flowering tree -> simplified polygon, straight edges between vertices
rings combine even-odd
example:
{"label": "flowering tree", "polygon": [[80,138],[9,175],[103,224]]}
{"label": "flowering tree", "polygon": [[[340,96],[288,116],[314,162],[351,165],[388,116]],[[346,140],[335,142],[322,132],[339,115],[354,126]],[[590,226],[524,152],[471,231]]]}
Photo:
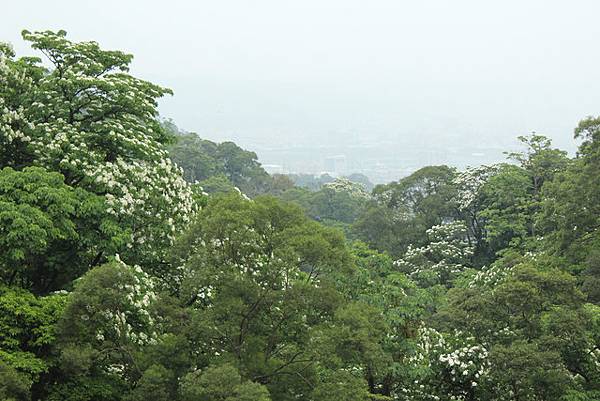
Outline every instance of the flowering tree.
{"label": "flowering tree", "polygon": [[479,261],[479,265],[488,263],[496,259],[499,251],[512,245],[525,249],[531,249],[534,244],[531,240],[536,233],[533,217],[539,209],[539,203],[536,199],[534,181],[531,177],[532,173],[521,167],[505,163],[468,169],[459,175],[455,181],[459,189],[458,196],[459,207],[469,229],[469,239],[475,244],[475,259]]}
{"label": "flowering tree", "polygon": [[[106,213],[115,217],[121,227],[129,231],[129,240],[121,253],[124,260],[141,262],[148,266],[158,266],[163,259],[162,250],[172,242],[174,232],[186,222],[195,209],[191,188],[182,178],[180,170],[170,161],[165,146],[170,139],[157,119],[157,99],[172,92],[167,89],[134,77],[126,73],[133,56],[117,51],[102,50],[96,42],[75,43],[67,40],[65,32],[23,32],[23,38],[44,54],[51,67],[47,69],[39,58],[28,57],[17,59],[8,45],[0,46],[0,164],[18,169],[31,165],[62,173],[67,185],[79,188],[104,197]],[[97,261],[105,260],[107,250],[99,249]]]}
{"label": "flowering tree", "polygon": [[479,215],[480,205],[480,193],[481,189],[488,180],[496,174],[498,169],[495,165],[483,165],[476,167],[470,167],[460,173],[454,178],[453,183],[457,186],[456,200],[459,210],[468,227],[468,235],[472,242],[477,245],[483,244],[485,235],[484,223],[482,219]]}
{"label": "flowering tree", "polygon": [[470,337],[459,331],[452,333],[440,333],[434,329],[423,326],[419,331],[417,339],[417,346],[414,354],[409,360],[415,374],[412,381],[398,391],[398,398],[404,400],[421,400],[425,401],[446,400],[454,400],[461,401],[481,399],[478,391],[480,383],[489,375],[490,364],[488,355],[489,353],[485,346],[476,342],[475,338]]}
{"label": "flowering tree", "polygon": [[144,346],[155,343],[158,337],[157,317],[153,310],[157,297],[155,293],[153,280],[137,266],[128,266],[117,258],[109,263],[92,269],[78,281],[74,292],[70,294],[62,319],[59,324],[61,359],[64,370],[79,374],[89,371],[100,372],[130,379],[136,379],[140,373],[135,356]]}
{"label": "flowering tree", "polygon": [[352,197],[359,198],[366,200],[370,199],[371,197],[369,193],[365,191],[364,185],[359,183],[353,182],[346,178],[337,178],[332,182],[324,184],[323,187],[330,189],[336,192],[343,192],[348,194]]}
{"label": "flowering tree", "polygon": [[298,207],[280,202],[273,198],[261,197],[251,200],[235,193],[211,199],[208,204],[198,215],[188,232],[177,241],[173,258],[181,263],[182,281],[180,299],[190,310],[190,322],[184,330],[189,333],[193,363],[199,368],[225,361],[235,361],[244,377],[267,385],[273,399],[281,400],[304,399],[314,384],[318,360],[329,355],[317,350],[311,341],[319,326],[331,320],[336,304],[332,281],[350,267],[350,256],[345,248],[342,235],[307,219]]}
{"label": "flowering tree", "polygon": [[402,271],[407,273],[421,285],[426,287],[437,284],[450,285],[453,279],[469,265],[473,250],[466,239],[467,232],[464,222],[454,222],[435,226],[427,230],[428,244],[422,247],[415,248],[411,246],[402,258],[396,261],[395,265]]}

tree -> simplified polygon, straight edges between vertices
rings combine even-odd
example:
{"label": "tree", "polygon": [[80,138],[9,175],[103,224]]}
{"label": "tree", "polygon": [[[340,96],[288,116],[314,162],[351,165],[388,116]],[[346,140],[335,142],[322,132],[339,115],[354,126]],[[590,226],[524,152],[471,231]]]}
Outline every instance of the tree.
{"label": "tree", "polygon": [[[5,381],[0,379],[0,396],[2,392],[2,384],[7,383],[8,389],[18,385],[21,389],[25,383],[29,395],[29,387],[34,383],[34,395],[39,395],[40,389],[38,385],[41,376],[49,373],[55,362],[52,357],[52,347],[57,338],[56,325],[62,314],[66,299],[63,294],[56,294],[45,297],[37,297],[28,291],[23,289],[0,286],[0,378],[6,375]],[[15,389],[15,394],[20,394]],[[25,390],[21,391],[25,394]]]}
{"label": "tree", "polygon": [[271,401],[268,390],[262,385],[248,381],[243,381],[240,375],[235,367],[229,364],[224,364],[219,366],[210,366],[205,370],[188,373],[183,379],[180,386],[180,392],[182,401]]}
{"label": "tree", "polygon": [[267,192],[273,196],[279,196],[283,193],[293,188],[295,184],[294,183],[289,176],[282,174],[274,174],[270,177],[272,178],[271,183]]}
{"label": "tree", "polygon": [[270,197],[258,197],[251,201],[236,193],[211,199],[175,248],[173,257],[182,265],[180,297],[182,303],[190,308],[190,325],[185,329],[189,340],[196,352],[193,363],[201,368],[217,363],[234,362],[244,379],[266,385],[275,400],[291,400],[307,394],[315,380],[316,356],[310,346],[312,328],[331,319],[341,297],[334,289],[336,277],[351,269],[351,259],[345,247],[343,236],[337,231],[325,228],[307,219],[299,208]]}
{"label": "tree", "polygon": [[363,189],[368,192],[372,191],[374,187],[374,185],[369,179],[366,175],[359,173],[354,173],[344,177],[346,179],[354,183],[356,183],[362,185]]}
{"label": "tree", "polygon": [[567,394],[597,392],[597,376],[600,372],[596,366],[597,354],[589,351],[595,348],[593,314],[584,306],[582,293],[577,289],[575,277],[554,268],[552,259],[546,260],[522,256],[520,262],[492,286],[479,284],[489,282],[480,278],[466,288],[454,288],[449,293],[447,307],[443,308],[436,319],[447,330],[453,330],[467,338],[472,337],[487,345],[489,352],[489,374],[480,384],[488,394],[498,394],[498,399],[559,399]]}
{"label": "tree", "polygon": [[360,377],[358,377],[349,372],[343,371],[337,371],[330,374],[325,378],[318,385],[313,391],[312,396],[315,401],[363,401],[369,399],[369,393],[367,390],[366,382]]}
{"label": "tree", "polygon": [[455,182],[458,188],[457,201],[460,212],[468,228],[468,240],[475,247],[474,254],[474,265],[480,266],[493,262],[499,255],[498,253],[509,246],[515,246],[524,249],[535,245],[536,230],[534,217],[539,209],[539,202],[535,197],[533,183],[530,172],[521,167],[508,164],[500,164],[492,166],[485,166],[469,169],[457,176]]}
{"label": "tree", "polygon": [[[388,372],[388,367],[392,362],[391,355],[387,354],[383,347],[385,337],[389,329],[380,309],[366,303],[354,301],[340,307],[335,312],[333,324],[325,327],[318,337],[322,339],[318,344],[318,351],[322,356],[320,364],[328,370],[324,373],[326,383],[330,379],[329,375],[338,376],[331,372],[352,371],[356,377],[346,376],[349,383],[345,383],[339,387],[344,388],[349,385],[355,387],[357,383],[363,383],[367,385],[363,391],[377,392],[379,385],[383,380]],[[334,383],[328,383],[329,387]]]}
{"label": "tree", "polygon": [[[148,345],[157,342],[160,331],[156,323],[157,316],[153,310],[157,297],[152,279],[137,266],[131,267],[116,259],[111,262],[95,268],[86,273],[77,283],[74,290],[70,295],[62,317],[58,325],[59,340],[58,345],[61,352],[61,369],[69,376],[76,380],[80,377],[109,376],[134,383],[143,376],[138,359],[138,354]],[[152,381],[156,373],[150,370],[146,379]]]}
{"label": "tree", "polygon": [[194,133],[183,133],[171,122],[164,122],[167,129],[175,136],[176,140],[174,144],[170,145],[169,150],[170,158],[179,166],[183,169],[183,175],[186,180],[191,183],[208,179],[222,172],[223,168],[216,159],[216,154],[218,145],[208,140],[202,140],[199,136]]}
{"label": "tree", "polygon": [[397,224],[398,217],[398,213],[382,205],[373,202],[368,205],[352,227],[352,231],[355,237],[366,243],[375,249],[388,252],[393,255],[401,254],[407,247],[410,240],[406,237],[412,238],[412,230],[414,226],[411,222],[407,222],[401,225]]}
{"label": "tree", "polygon": [[455,170],[447,166],[429,166],[418,170],[409,176],[387,186],[377,186],[373,193],[390,208],[402,206],[406,207],[407,218],[413,217],[419,219],[424,227],[428,228],[436,224],[441,224],[444,220],[454,218],[456,211],[453,202],[455,191],[453,180],[456,174]]}
{"label": "tree", "polygon": [[223,176],[234,186],[249,196],[255,196],[273,190],[281,181],[270,177],[258,162],[256,153],[244,150],[232,142],[217,143],[202,139],[195,133],[188,133],[180,131],[171,121],[163,122],[163,127],[175,137],[176,141],[169,148],[170,158],[183,168],[183,174],[186,180],[191,183],[198,181],[202,182],[218,176]]}
{"label": "tree", "polygon": [[468,239],[471,245],[475,246],[476,259],[482,259],[482,261],[476,264],[481,265],[489,262],[489,256],[486,249],[484,221],[479,214],[482,207],[480,195],[482,188],[498,171],[498,166],[494,165],[491,166],[483,165],[478,167],[471,167],[461,172],[454,178],[453,182],[457,189],[456,198],[457,205],[459,212],[466,224],[468,229]]}
{"label": "tree", "polygon": [[[335,316],[343,317],[330,330],[330,336],[324,336],[323,344],[329,347],[318,351],[332,359],[335,367],[351,371],[355,378],[360,375],[366,381],[372,397],[391,397],[398,393],[405,383],[415,381],[413,367],[407,363],[406,357],[413,352],[415,339],[424,319],[430,316],[434,300],[428,291],[420,288],[405,275],[398,272],[389,255],[368,249],[365,244],[354,243],[352,248],[357,268],[357,273],[340,279],[342,292],[351,302],[347,305],[341,305]],[[342,351],[334,352],[337,348]]]}
{"label": "tree", "polygon": [[294,183],[297,187],[306,189],[312,192],[317,191],[325,184],[332,182],[336,179],[328,174],[317,175],[309,174],[289,174],[289,176]]}
{"label": "tree", "polygon": [[489,350],[474,338],[466,336],[462,332],[444,333],[423,325],[419,330],[416,340],[416,346],[405,363],[411,367],[409,376],[398,392],[398,398],[402,400],[420,400],[443,399],[472,401],[486,399],[487,392],[482,391],[481,385],[487,378],[491,369],[489,361]]}
{"label": "tree", "polygon": [[511,152],[507,153],[509,159],[516,161],[522,168],[529,172],[532,182],[534,196],[538,198],[540,194],[543,184],[552,180],[555,174],[564,170],[568,164],[567,152],[557,149],[551,148],[552,144],[550,139],[542,135],[533,133],[528,136],[519,136],[518,139],[525,147],[525,151],[519,152]]}
{"label": "tree", "polygon": [[427,231],[428,243],[424,247],[414,248],[410,246],[404,256],[395,262],[396,267],[401,271],[406,273],[422,287],[428,287],[440,284],[450,287],[454,279],[466,268],[470,266],[474,247],[468,245],[466,226],[461,221],[432,227]]}
{"label": "tree", "polygon": [[[293,187],[291,177],[265,174],[255,155],[230,142],[218,144],[179,130],[172,121],[158,120],[155,102],[170,91],[127,74],[131,55],[102,49],[94,42],[70,43],[63,32],[24,32],[22,36],[47,57],[50,67],[33,57],[17,58],[9,46],[0,43],[0,399],[15,401],[270,401],[427,401],[438,400],[483,401],[600,400],[600,266],[598,225],[600,190],[600,119],[586,118],[575,131],[582,144],[574,161],[540,135],[519,138],[526,150],[508,154],[515,163],[483,166],[460,172],[446,166],[428,166],[368,194],[355,180],[328,177],[292,177],[311,189]],[[330,226],[342,227],[366,241],[349,243],[341,231]],[[298,205],[261,194],[269,192]]]}
{"label": "tree", "polygon": [[[355,224],[354,230],[358,238],[379,249],[388,251],[393,257],[398,257],[405,252],[409,244],[416,246],[421,246],[425,237],[425,231],[432,226],[455,220],[458,216],[457,204],[455,203],[456,187],[453,181],[456,173],[452,168],[445,166],[427,166],[400,180],[386,185],[377,186],[373,191],[374,202],[365,211]],[[379,232],[383,233],[380,238]]]}
{"label": "tree", "polygon": [[551,252],[565,257],[579,269],[592,250],[597,249],[600,239],[598,228],[600,224],[599,220],[600,204],[597,200],[600,196],[600,185],[597,178],[600,173],[600,119],[589,117],[580,122],[575,131],[575,137],[582,140],[577,156],[565,171],[555,175],[554,179],[546,184],[543,189],[544,197],[539,224],[545,230],[548,248]]}
{"label": "tree", "polygon": [[[125,260],[143,261],[154,267],[162,261],[164,249],[171,244],[174,232],[186,222],[195,209],[191,189],[182,178],[179,169],[168,159],[165,145],[172,140],[157,119],[157,99],[171,92],[152,83],[135,78],[126,72],[133,56],[117,51],[102,50],[96,42],[75,43],[67,40],[65,31],[23,32],[23,37],[46,56],[52,67],[48,70],[38,58],[16,58],[4,45],[0,51],[0,120],[1,167],[11,167],[17,170],[30,166],[38,166],[64,175],[66,184],[104,197],[107,204],[106,213],[113,215],[125,231],[129,231],[130,238],[120,251]],[[105,261],[111,250],[99,249],[98,260]]]}
{"label": "tree", "polygon": [[582,271],[581,278],[582,283],[581,288],[584,293],[587,297],[588,302],[600,305],[600,253],[597,251],[593,251],[588,257],[586,263],[586,268]]}
{"label": "tree", "polygon": [[131,392],[125,399],[127,401],[168,401],[172,400],[174,395],[169,393],[169,383],[172,379],[171,377],[171,372],[161,365],[154,364],[143,373],[135,388]]}
{"label": "tree", "polygon": [[480,247],[479,254],[485,252],[488,260],[493,260],[499,251],[506,248],[510,245],[523,246],[527,238],[535,234],[534,221],[533,217],[536,210],[537,204],[533,196],[533,187],[529,176],[526,171],[519,167],[506,164],[497,167],[497,171],[480,189],[478,196],[479,209],[478,214],[478,219],[483,226],[485,248]]}
{"label": "tree", "polygon": [[358,217],[366,204],[370,199],[370,195],[364,191],[361,185],[353,183],[345,179],[336,179],[335,181],[325,184],[319,191],[313,192],[309,204],[309,214],[314,218],[325,221],[330,220],[350,224],[354,222]]}
{"label": "tree", "polygon": [[492,366],[490,377],[489,391],[501,395],[497,398],[501,400],[559,399],[566,394],[568,388],[571,387],[570,378],[558,354],[552,351],[541,350],[535,343],[519,340],[507,346],[497,345],[491,352],[490,359]]}
{"label": "tree", "polygon": [[208,178],[204,180],[199,182],[199,184],[202,188],[202,190],[209,194],[225,194],[237,191],[236,190],[236,187],[229,181],[225,175],[220,174]]}
{"label": "tree", "polygon": [[217,153],[217,157],[223,164],[224,171],[227,177],[243,192],[253,195],[264,193],[270,177],[262,168],[258,160],[256,153],[242,149],[232,142],[223,142],[218,146]]}
{"label": "tree", "polygon": [[98,262],[98,254],[104,252],[115,252],[127,239],[112,215],[104,213],[107,206],[104,198],[81,189],[71,187],[64,183],[64,177],[59,173],[49,172],[39,167],[27,167],[20,172],[8,167],[0,170],[0,263],[0,276],[4,283],[30,289],[37,293],[45,294],[51,291],[63,288],[89,268]]}
{"label": "tree", "polygon": [[0,362],[0,398],[4,401],[30,401],[30,396],[29,389],[32,382],[22,375],[21,375],[14,369]]}

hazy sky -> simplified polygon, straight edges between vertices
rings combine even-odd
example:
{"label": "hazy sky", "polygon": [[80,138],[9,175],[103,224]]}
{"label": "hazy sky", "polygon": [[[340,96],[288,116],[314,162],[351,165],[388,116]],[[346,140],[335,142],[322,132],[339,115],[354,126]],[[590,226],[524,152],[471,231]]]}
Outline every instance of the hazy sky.
{"label": "hazy sky", "polygon": [[160,110],[163,116],[173,118],[179,126],[214,140],[233,139],[245,145],[270,140],[294,143],[315,143],[320,140],[343,141],[345,136],[361,140],[434,141],[450,138],[473,142],[510,142],[515,136],[535,130],[553,137],[559,146],[572,147],[572,129],[583,116],[600,113],[600,23],[600,0],[496,0],[381,1],[315,0],[111,1],[6,0],[0,18],[0,40],[11,42],[19,54],[31,53],[20,37],[20,30],[65,29],[73,40],[96,40],[105,48],[123,50],[134,54],[133,73],[173,89],[176,95],[161,101]]}

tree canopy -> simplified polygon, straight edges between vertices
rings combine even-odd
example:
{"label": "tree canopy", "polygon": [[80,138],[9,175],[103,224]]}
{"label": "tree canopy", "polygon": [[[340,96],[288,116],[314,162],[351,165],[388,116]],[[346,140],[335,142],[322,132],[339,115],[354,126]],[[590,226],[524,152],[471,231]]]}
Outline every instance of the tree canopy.
{"label": "tree canopy", "polygon": [[426,166],[394,182],[370,189],[362,176],[308,178],[266,174],[255,153],[228,142],[218,144],[179,130],[173,122],[158,118],[157,100],[171,91],[133,76],[127,71],[133,56],[117,51],[104,51],[96,42],[71,42],[64,31],[23,32],[23,37],[46,58],[18,57],[8,45],[0,44],[0,401],[383,401],[590,401],[600,399],[600,181],[600,118],[584,118],[574,132],[582,142],[575,158],[553,147],[550,140],[538,134],[519,137],[523,150],[508,153],[508,162],[462,170],[447,166]]}

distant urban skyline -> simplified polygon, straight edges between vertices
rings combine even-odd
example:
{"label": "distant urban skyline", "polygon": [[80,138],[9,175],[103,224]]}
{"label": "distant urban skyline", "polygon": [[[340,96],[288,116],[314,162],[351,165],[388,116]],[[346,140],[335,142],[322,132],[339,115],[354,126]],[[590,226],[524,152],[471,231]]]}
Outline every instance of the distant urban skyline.
{"label": "distant urban skyline", "polygon": [[[37,54],[20,37],[21,30],[65,29],[72,40],[96,40],[103,48],[123,50],[134,55],[131,73],[174,90],[175,95],[163,98],[158,106],[162,117],[174,119],[178,126],[214,141],[231,140],[257,153],[264,164],[288,163],[289,151],[277,153],[274,149],[311,147],[303,161],[308,172],[318,146],[331,147],[321,158],[342,154],[355,158],[344,149],[352,144],[365,148],[361,155],[379,147],[391,159],[406,149],[443,150],[452,161],[456,155],[464,155],[459,164],[470,163],[473,151],[454,152],[454,146],[513,149],[516,137],[535,131],[552,138],[556,146],[574,152],[576,144],[571,135],[580,118],[600,113],[600,54],[594,51],[600,31],[596,18],[600,11],[600,2],[589,0],[560,1],[544,0],[489,2],[470,0],[413,2],[390,0],[318,0],[195,1],[126,1],[83,2],[72,0],[41,2],[24,0],[3,8],[0,40],[11,42],[19,55]],[[412,168],[412,161],[402,168]]]}
{"label": "distant urban skyline", "polygon": [[[173,89],[175,95],[160,99],[159,110],[163,117],[173,119],[178,126],[214,141],[230,140],[257,153],[263,164],[288,164],[290,169],[299,170],[297,158],[307,172],[324,168],[324,158],[345,154],[350,166],[377,171],[410,169],[430,163],[446,160],[460,166],[482,159],[502,160],[493,148],[511,149],[517,146],[515,137],[535,131],[553,139],[556,146],[573,153],[576,147],[572,132],[580,119],[600,113],[600,54],[594,51],[600,30],[595,17],[600,11],[600,1],[576,0],[569,2],[534,0],[490,3],[471,0],[413,2],[385,0],[366,2],[357,0],[301,1],[272,0],[242,1],[115,1],[84,3],[73,0],[38,2],[25,0],[3,8],[0,40],[11,42],[19,55],[37,54],[20,38],[21,30],[65,29],[72,40],[95,40],[105,49],[119,49],[135,55],[131,73]],[[383,159],[375,168],[367,155],[378,151]],[[423,158],[415,161],[402,153],[407,149]],[[480,147],[487,151],[464,149]],[[484,153],[479,159],[472,153]]]}

